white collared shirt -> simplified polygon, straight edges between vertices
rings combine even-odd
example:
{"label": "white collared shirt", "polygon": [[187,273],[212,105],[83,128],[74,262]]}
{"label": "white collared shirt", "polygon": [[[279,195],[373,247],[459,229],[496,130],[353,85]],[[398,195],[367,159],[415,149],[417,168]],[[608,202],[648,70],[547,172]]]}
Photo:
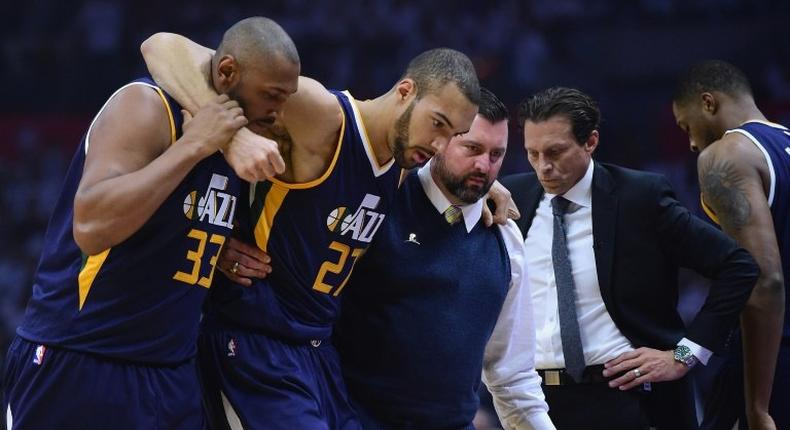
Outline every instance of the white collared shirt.
{"label": "white collared shirt", "polygon": [[[508,220],[507,225],[499,226],[510,261],[511,279],[509,290],[495,327],[485,349],[483,367],[483,381],[491,391],[499,417],[506,429],[531,430],[555,430],[548,415],[548,407],[540,385],[541,381],[534,367],[534,344],[535,334],[528,280],[526,274],[525,248],[520,231],[513,220]],[[417,172],[424,191],[437,211],[442,214],[452,204],[436,184],[430,172],[430,162]],[[471,231],[481,218],[485,198],[461,207],[467,232]]]}
{"label": "white collared shirt", "polygon": [[[601,295],[593,246],[592,209],[592,184],[594,163],[590,161],[585,175],[562,196],[572,202],[564,218],[566,229],[566,239],[576,294],[576,309],[585,361],[587,366],[603,364],[634,348],[616,326],[606,308]],[[535,307],[535,323],[537,330],[535,361],[537,369],[548,369],[565,368],[560,332],[556,283],[551,252],[553,237],[553,219],[551,200],[556,195],[545,193],[540,201],[525,241],[529,279],[532,289],[532,300]],[[694,355],[706,364],[712,352],[685,338],[678,343],[688,346]]]}

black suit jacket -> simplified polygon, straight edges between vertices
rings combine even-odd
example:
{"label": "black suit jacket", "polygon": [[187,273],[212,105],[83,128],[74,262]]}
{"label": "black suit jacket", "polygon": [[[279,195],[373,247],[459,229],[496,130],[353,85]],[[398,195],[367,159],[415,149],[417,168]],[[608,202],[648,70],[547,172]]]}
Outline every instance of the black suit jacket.
{"label": "black suit jacket", "polygon": [[[592,209],[593,245],[601,294],[607,310],[621,333],[636,347],[644,346],[664,350],[673,349],[681,338],[685,337],[714,352],[721,351],[742,310],[759,273],[758,267],[750,255],[722,232],[693,215],[676,200],[670,185],[663,176],[595,162],[592,184]],[[692,323],[686,329],[677,311],[679,267],[687,267],[712,280],[710,291],[704,305]],[[528,173],[510,176],[500,180],[510,191],[521,213],[521,219],[517,221],[524,237],[528,235],[536,210],[544,191],[535,174]]]}

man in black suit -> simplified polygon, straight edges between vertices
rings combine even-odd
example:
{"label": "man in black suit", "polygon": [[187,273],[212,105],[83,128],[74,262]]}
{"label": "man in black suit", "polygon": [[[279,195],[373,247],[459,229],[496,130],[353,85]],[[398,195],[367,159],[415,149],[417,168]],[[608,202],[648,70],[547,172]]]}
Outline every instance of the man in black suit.
{"label": "man in black suit", "polygon": [[[520,106],[519,121],[523,126],[527,156],[536,173],[513,175],[501,181],[509,188],[523,217],[517,222],[525,238],[537,336],[535,364],[541,375],[551,418],[559,429],[637,429],[650,427],[680,429],[697,428],[693,396],[686,375],[697,362],[706,363],[712,353],[722,350],[760,272],[751,256],[726,235],[689,213],[675,198],[670,185],[662,176],[592,161],[592,155],[599,142],[598,124],[600,115],[597,105],[588,95],[571,88],[551,88],[534,95]],[[679,267],[688,267],[711,279],[710,293],[696,318],[685,328],[677,309]]]}

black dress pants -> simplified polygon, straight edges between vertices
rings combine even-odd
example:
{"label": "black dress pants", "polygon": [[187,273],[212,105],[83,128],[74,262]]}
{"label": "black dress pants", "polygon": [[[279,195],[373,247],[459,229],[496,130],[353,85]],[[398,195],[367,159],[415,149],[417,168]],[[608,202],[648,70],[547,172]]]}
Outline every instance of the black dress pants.
{"label": "black dress pants", "polygon": [[621,430],[638,430],[654,428],[658,430],[695,430],[699,428],[696,417],[693,395],[688,381],[684,378],[680,380],[653,384],[650,391],[635,388],[628,391],[622,391],[608,386],[607,382],[553,386],[542,385],[549,408],[549,415],[558,430]]}
{"label": "black dress pants", "polygon": [[622,391],[608,387],[606,382],[599,383],[542,387],[549,407],[549,415],[558,430],[578,430],[582,429],[597,430],[646,430],[650,428],[645,402],[647,393],[638,390]]}

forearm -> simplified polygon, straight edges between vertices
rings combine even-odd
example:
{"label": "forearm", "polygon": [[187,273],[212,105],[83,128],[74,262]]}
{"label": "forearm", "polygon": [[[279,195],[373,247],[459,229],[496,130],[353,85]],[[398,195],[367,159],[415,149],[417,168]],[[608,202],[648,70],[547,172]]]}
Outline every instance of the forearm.
{"label": "forearm", "polygon": [[[758,267],[753,258],[741,248],[733,250],[725,259],[720,260],[714,266],[709,293],[703,306],[687,329],[685,337],[714,352],[721,351],[732,329],[736,327],[738,319],[745,307],[760,272]],[[713,244],[718,244],[711,239],[701,243]],[[726,246],[723,242],[719,242],[718,246]]]}
{"label": "forearm", "polygon": [[763,276],[758,282],[741,316],[744,360],[744,380],[747,414],[760,413],[767,413],[778,353],[782,335],[784,315],[784,286],[781,280],[773,279]]}
{"label": "forearm", "polygon": [[[534,368],[534,363],[531,358],[534,354],[531,350],[507,351],[508,347],[499,343],[502,339],[493,339],[494,343],[490,343],[489,349],[484,365],[483,381],[492,395],[495,408],[498,416],[504,428],[509,429],[527,430],[536,429],[554,429],[548,414],[548,407],[541,386],[541,380]],[[491,350],[495,350],[502,356],[493,358]]]}
{"label": "forearm", "polygon": [[197,145],[178,141],[160,156],[140,170],[101,181],[89,187],[79,190],[75,197],[74,208],[74,237],[84,254],[93,255],[124,241],[142,227],[198,162],[206,156]]}
{"label": "forearm", "polygon": [[145,40],[141,46],[141,51],[149,71],[154,80],[185,109],[192,113],[196,112],[199,107],[212,100],[217,94],[211,83],[211,62],[213,51],[195,43],[180,35],[169,33],[157,33]]}
{"label": "forearm", "polygon": [[548,406],[544,399],[540,384],[540,378],[535,374],[534,369],[526,373],[533,373],[535,376],[526,377],[527,381],[519,381],[514,385],[486,385],[492,395],[495,408],[498,416],[504,428],[509,429],[527,430],[538,429],[553,429],[554,427],[548,415]]}

